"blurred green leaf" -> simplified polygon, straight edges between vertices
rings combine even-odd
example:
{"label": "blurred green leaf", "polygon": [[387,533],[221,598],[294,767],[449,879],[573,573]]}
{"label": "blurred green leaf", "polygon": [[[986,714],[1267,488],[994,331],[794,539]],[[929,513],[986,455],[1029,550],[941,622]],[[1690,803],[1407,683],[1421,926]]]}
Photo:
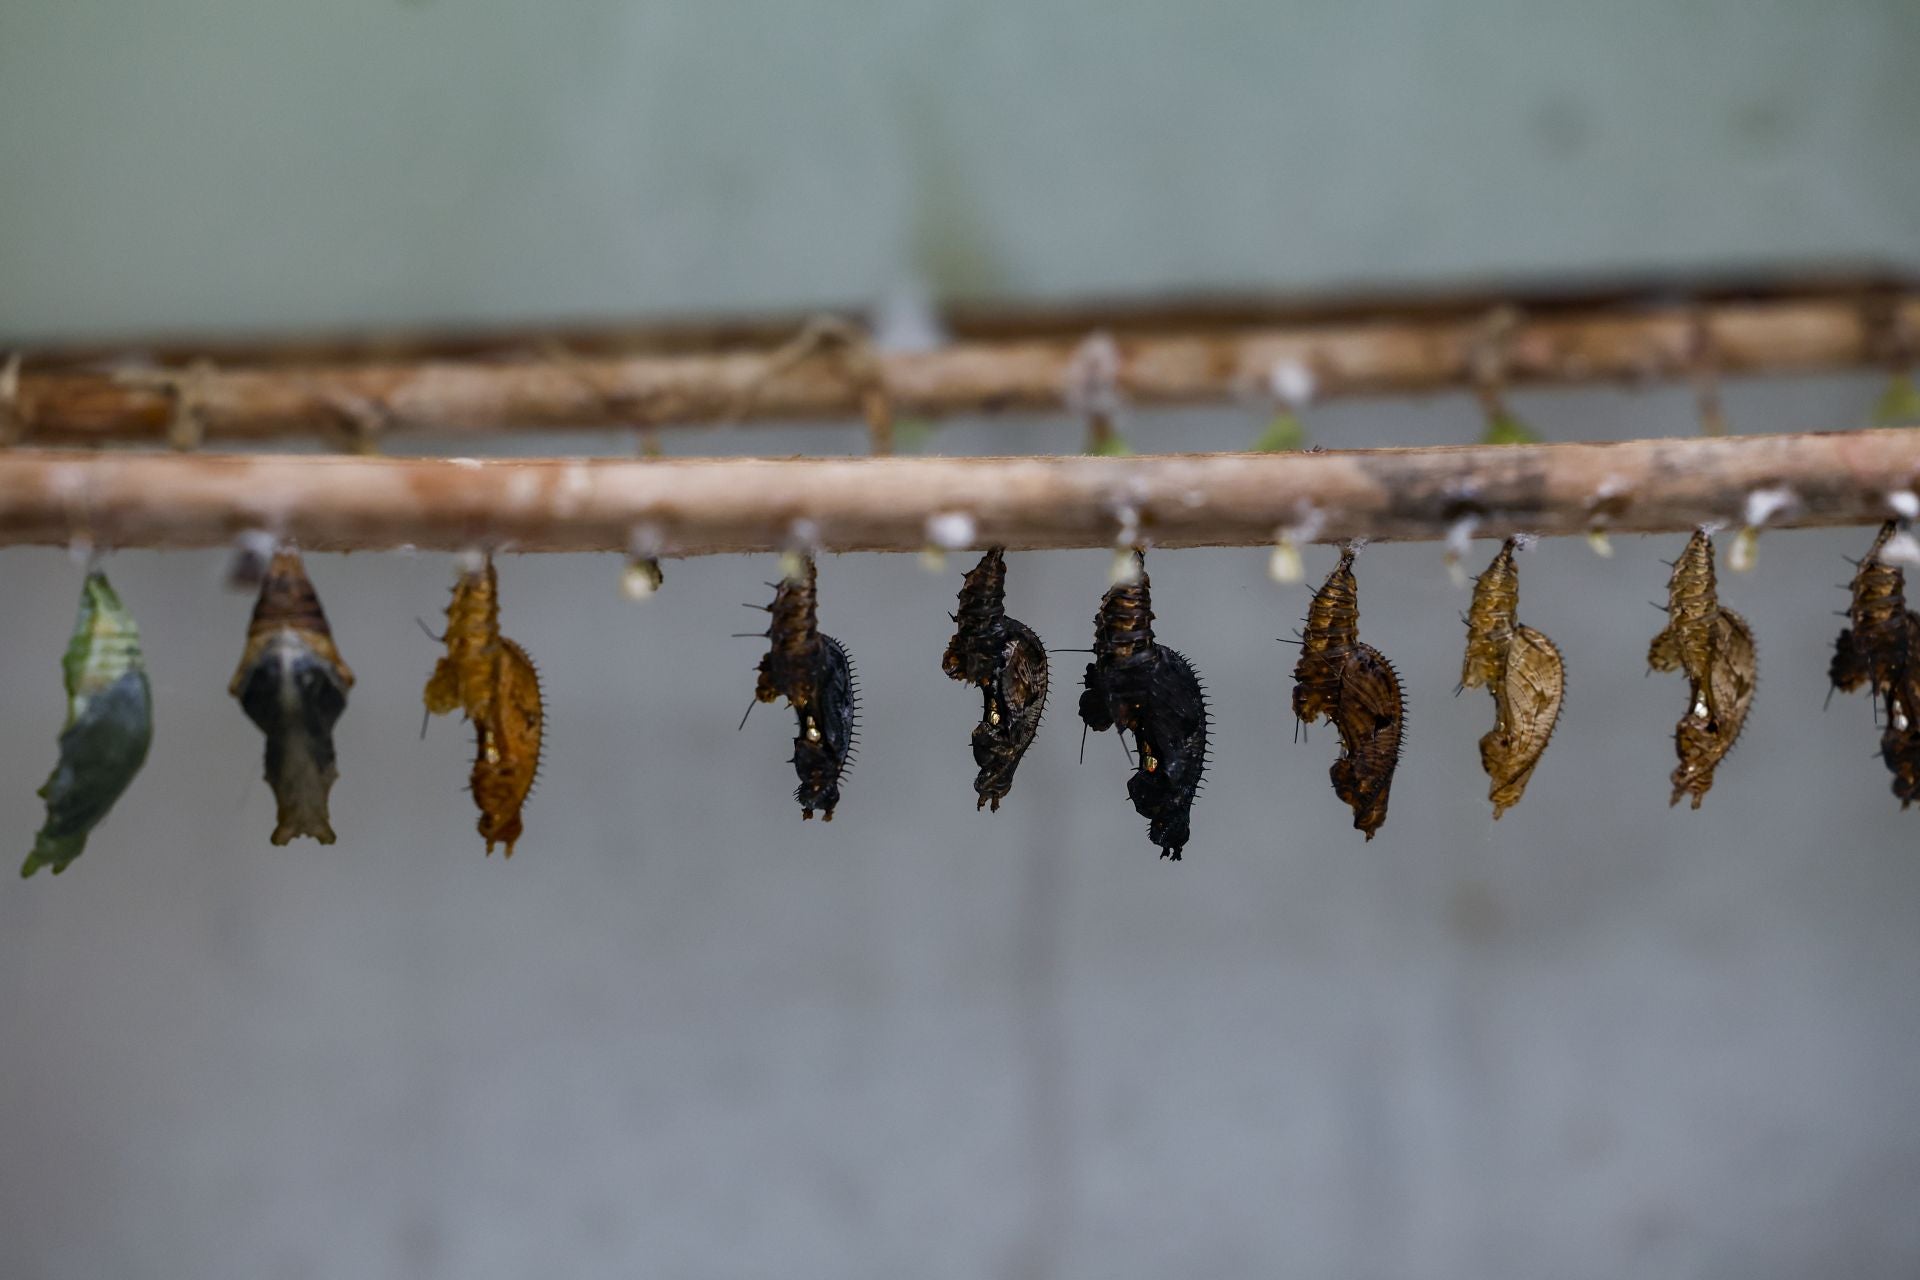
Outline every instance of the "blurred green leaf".
{"label": "blurred green leaf", "polygon": [[1910,375],[1900,374],[1893,378],[1875,405],[1872,415],[1872,425],[1883,427],[1920,425],[1920,389]]}
{"label": "blurred green leaf", "polygon": [[1302,423],[1296,414],[1285,410],[1276,415],[1253,445],[1253,450],[1257,452],[1276,452],[1299,451],[1306,447],[1306,434]]}
{"label": "blurred green leaf", "polygon": [[1110,433],[1091,442],[1085,452],[1093,456],[1131,456],[1134,452],[1125,439],[1116,433]]}
{"label": "blurred green leaf", "polygon": [[1492,445],[1541,443],[1542,437],[1523,421],[1510,413],[1501,413],[1489,417],[1480,443]]}
{"label": "blurred green leaf", "polygon": [[895,452],[901,454],[910,454],[922,452],[930,445],[937,429],[937,424],[930,419],[900,419],[894,424],[893,441]]}

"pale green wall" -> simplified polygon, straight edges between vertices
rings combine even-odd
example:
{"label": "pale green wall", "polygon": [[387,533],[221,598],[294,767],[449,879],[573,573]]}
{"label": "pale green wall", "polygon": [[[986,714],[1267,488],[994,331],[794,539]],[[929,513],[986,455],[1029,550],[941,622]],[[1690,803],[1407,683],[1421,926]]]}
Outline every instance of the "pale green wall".
{"label": "pale green wall", "polygon": [[0,330],[312,323],[736,306],[870,297],[917,267],[947,287],[1036,293],[1214,282],[1235,285],[1828,254],[1909,253],[1920,238],[1920,171],[1912,138],[1920,110],[1920,9],[1909,3],[1275,3],[1271,0],[1045,3],[471,3],[8,0],[0,25]]}

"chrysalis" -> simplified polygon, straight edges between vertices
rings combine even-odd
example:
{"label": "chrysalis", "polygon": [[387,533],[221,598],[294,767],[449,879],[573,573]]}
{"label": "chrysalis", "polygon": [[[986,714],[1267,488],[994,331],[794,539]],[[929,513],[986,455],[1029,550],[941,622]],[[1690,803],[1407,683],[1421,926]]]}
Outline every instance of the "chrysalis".
{"label": "chrysalis", "polygon": [[1737,741],[1750,708],[1757,679],[1757,655],[1750,627],[1740,615],[1718,604],[1712,538],[1703,530],[1696,530],[1673,569],[1669,587],[1668,624],[1651,642],[1648,661],[1654,671],[1682,670],[1690,684],[1689,708],[1676,724],[1675,743],[1679,762],[1671,776],[1673,791],[1669,804],[1677,804],[1683,795],[1691,796],[1691,807],[1697,809],[1711,786],[1716,768]]}
{"label": "chrysalis", "polygon": [[1920,797],[1920,682],[1914,659],[1920,651],[1920,615],[1908,610],[1904,597],[1904,571],[1880,559],[1883,547],[1898,529],[1895,521],[1886,521],[1865,558],[1859,563],[1851,585],[1850,626],[1838,636],[1829,674],[1834,688],[1851,692],[1865,683],[1882,706],[1882,757],[1893,776],[1892,788],[1904,808]]}
{"label": "chrysalis", "polygon": [[1462,687],[1487,687],[1496,704],[1495,726],[1479,740],[1483,768],[1491,780],[1489,797],[1494,806],[1494,819],[1519,802],[1555,727],[1564,696],[1564,666],[1557,648],[1541,632],[1517,622],[1518,579],[1514,559],[1518,540],[1508,539],[1488,569],[1479,576],[1466,620],[1468,636],[1461,680]]}
{"label": "chrysalis", "polygon": [[523,648],[514,640],[502,638],[494,678],[490,716],[476,723],[476,760],[470,779],[471,790],[481,815],[477,826],[490,854],[496,842],[503,844],[508,858],[524,830],[520,812],[538,774],[544,718],[543,704],[537,669]]}
{"label": "chrysalis", "polygon": [[1866,683],[1877,698],[1900,683],[1912,661],[1909,613],[1904,598],[1904,570],[1881,560],[1881,552],[1898,527],[1896,521],[1885,521],[1867,555],[1859,562],[1851,584],[1851,598],[1848,614],[1851,626],[1840,633],[1830,667],[1830,678],[1834,688],[1850,692]]}
{"label": "chrysalis", "polygon": [[101,572],[93,571],[84,582],[75,630],[62,661],[69,715],[59,738],[59,761],[38,794],[46,801],[46,819],[21,870],[24,878],[46,865],[57,876],[83,852],[89,833],[103,819],[144,763],[151,740],[151,694],[139,645],[138,628]]}
{"label": "chrysalis", "polygon": [[1399,760],[1404,724],[1404,696],[1396,670],[1376,649],[1358,640],[1357,584],[1352,571],[1354,548],[1349,544],[1310,605],[1294,670],[1293,708],[1297,718],[1308,725],[1323,717],[1333,723],[1341,737],[1342,752],[1329,771],[1334,791],[1354,812],[1354,825],[1370,841],[1386,818],[1393,774]]}
{"label": "chrysalis", "polygon": [[229,689],[251,721],[266,734],[265,777],[277,799],[277,823],[270,841],[284,846],[297,836],[308,836],[323,844],[335,843],[327,799],[337,774],[332,734],[355,678],[335,648],[327,619],[297,551],[283,547],[274,553],[261,585],[248,632],[247,644]]}
{"label": "chrysalis", "polygon": [[807,820],[819,809],[824,821],[831,821],[839,799],[839,786],[849,768],[857,739],[857,687],[851,662],[841,642],[818,631],[816,597],[817,569],[811,556],[805,556],[797,575],[788,577],[777,586],[767,633],[771,646],[759,663],[755,697],[765,703],[784,697],[797,716],[793,761],[798,781],[795,796]]}
{"label": "chrysalis", "polygon": [[1010,790],[1015,773],[1040,724],[1048,688],[1048,668],[1045,650],[1036,634],[1023,623],[1006,616],[1004,605],[1005,567],[1002,548],[990,548],[965,578],[959,596],[956,631],[941,660],[948,677],[971,684],[982,690],[984,710],[970,740],[978,772],[974,785],[979,806],[997,809]]}
{"label": "chrysalis", "polygon": [[446,653],[437,664],[423,695],[428,712],[441,715],[459,708],[476,729],[476,757],[469,785],[481,814],[477,828],[486,841],[488,855],[499,842],[509,859],[523,830],[521,811],[539,769],[544,714],[537,672],[523,648],[500,634],[496,571],[489,555],[479,568],[463,573],[447,610]]}
{"label": "chrysalis", "polygon": [[1156,642],[1153,634],[1150,589],[1142,552],[1134,550],[1134,573],[1109,588],[1095,621],[1094,660],[1086,668],[1078,712],[1088,728],[1099,732],[1114,727],[1133,736],[1136,766],[1127,788],[1137,813],[1149,820],[1149,837],[1167,859],[1179,860],[1190,835],[1190,811],[1201,784],[1207,760],[1207,708],[1203,685],[1185,656]]}

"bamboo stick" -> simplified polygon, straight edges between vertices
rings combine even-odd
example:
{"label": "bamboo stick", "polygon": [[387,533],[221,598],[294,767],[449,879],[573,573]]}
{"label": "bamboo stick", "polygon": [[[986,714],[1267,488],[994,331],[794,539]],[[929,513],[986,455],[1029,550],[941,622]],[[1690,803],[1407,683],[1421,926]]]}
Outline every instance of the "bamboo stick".
{"label": "bamboo stick", "polygon": [[[366,442],[403,429],[452,434],[609,426],[715,425],[750,420],[795,421],[871,414],[877,393],[895,418],[1058,410],[1073,405],[1078,335],[965,339],[923,352],[850,352],[845,345],[613,355],[554,351],[508,360],[426,358],[229,367],[205,361],[150,372],[41,368],[28,358],[0,404],[0,436],[37,444],[93,444],[121,440],[261,440],[306,435]],[[1160,406],[1268,400],[1278,372],[1304,373],[1319,397],[1412,393],[1478,386],[1636,381],[1691,376],[1706,363],[1719,375],[1800,373],[1910,360],[1920,327],[1920,293],[1910,289],[1630,305],[1557,306],[1542,313],[1462,313],[1439,307],[1372,320],[1341,312],[1279,325],[1200,325],[1179,331],[1119,331],[1117,392],[1127,404]]]}
{"label": "bamboo stick", "polygon": [[1920,472],[1920,431],[1900,429],[1811,434],[1282,454],[1213,454],[1122,457],[594,460],[475,460],[21,451],[0,452],[0,545],[84,543],[113,548],[214,546],[262,529],[317,550],[450,549],[484,545],[519,551],[642,551],[676,556],[776,550],[800,544],[831,551],[915,551],[927,546],[1104,547],[1139,539],[1160,546],[1264,545],[1288,529],[1302,541],[1579,534],[1598,527],[1620,532],[1682,532],[1704,522],[1744,524],[1756,491],[1767,491],[1772,524],[1784,527],[1874,523],[1910,505]]}

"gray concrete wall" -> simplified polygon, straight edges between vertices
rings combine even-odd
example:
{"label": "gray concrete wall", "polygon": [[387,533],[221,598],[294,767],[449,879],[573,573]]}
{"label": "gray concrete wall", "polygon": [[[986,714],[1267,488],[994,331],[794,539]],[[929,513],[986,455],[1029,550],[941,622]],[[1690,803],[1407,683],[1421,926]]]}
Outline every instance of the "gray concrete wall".
{"label": "gray concrete wall", "polygon": [[[444,557],[314,557],[311,566],[360,681],[340,732],[339,845],[273,850],[257,735],[224,692],[249,606],[220,589],[220,556],[122,553],[109,569],[144,626],[158,703],[155,757],[69,875],[0,888],[0,1273],[9,1277],[1060,1276],[1909,1276],[1920,1266],[1920,853],[1887,788],[1864,698],[1822,709],[1825,657],[1858,533],[1770,535],[1757,573],[1724,583],[1759,635],[1763,682],[1750,730],[1699,814],[1664,807],[1679,680],[1641,674],[1674,539],[1624,540],[1610,561],[1558,541],[1524,559],[1523,616],[1559,640],[1571,670],[1567,716],[1523,806],[1490,824],[1474,746],[1491,704],[1453,690],[1464,602],[1430,547],[1374,547],[1360,562],[1365,635],[1402,666],[1411,704],[1408,749],[1382,836],[1364,845],[1325,783],[1331,736],[1293,743],[1284,646],[1309,591],[1268,583],[1260,551],[1168,552],[1151,563],[1162,631],[1207,674],[1217,705],[1215,765],[1185,864],[1151,856],[1112,740],[1077,741],[1074,655],[1058,656],[1056,708],[1001,815],[974,813],[966,741],[975,701],[937,672],[959,565],[936,577],[902,557],[825,561],[822,610],[864,675],[867,747],[832,826],[797,820],[782,716],[761,710],[736,734],[757,651],[740,630],[771,561],[672,563],[661,599],[624,602],[612,557],[504,560],[505,621],[546,669],[550,765],[512,864],[479,856],[458,727],[419,728],[418,694],[451,567]],[[1190,283],[1268,284],[1920,250],[1919,26],[1907,4],[1593,5],[1554,19],[1514,5],[710,5],[77,5],[15,0],[0,20],[0,334],[579,314],[871,297],[916,274],[946,288],[1036,293]],[[79,575],[59,552],[0,554],[0,825],[23,851],[62,711],[57,671]],[[1055,646],[1085,645],[1107,562],[1097,552],[1016,557],[1013,606]],[[1599,438],[1691,430],[1683,393],[1523,395],[1518,406],[1551,436]],[[1859,422],[1877,385],[1838,378],[1738,385],[1727,408],[1742,431]],[[1331,406],[1309,420],[1327,444],[1459,442],[1478,431],[1469,403]],[[1259,425],[1232,410],[1133,421],[1141,448],[1232,448]],[[669,441],[677,449],[854,451],[856,431],[765,428]],[[954,424],[940,449],[1074,448],[1075,425]]]}

